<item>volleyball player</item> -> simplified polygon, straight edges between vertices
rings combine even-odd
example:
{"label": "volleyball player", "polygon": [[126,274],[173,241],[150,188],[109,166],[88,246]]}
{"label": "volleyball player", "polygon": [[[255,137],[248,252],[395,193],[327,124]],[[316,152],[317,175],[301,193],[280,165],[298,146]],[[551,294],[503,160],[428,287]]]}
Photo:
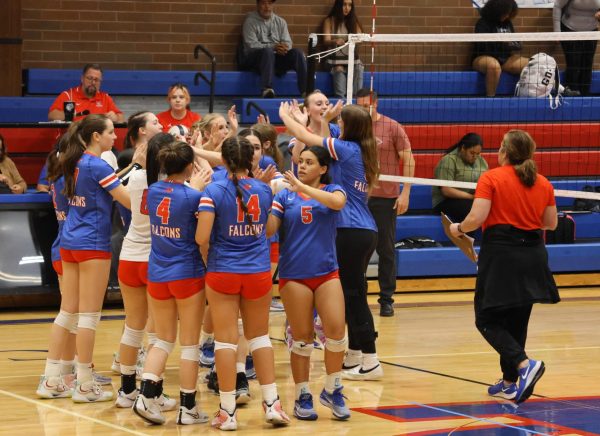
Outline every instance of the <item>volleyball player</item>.
{"label": "volleyball player", "polygon": [[[333,160],[330,171],[334,183],[339,183],[347,193],[346,207],[341,211],[337,226],[336,245],[340,278],[345,297],[346,313],[346,321],[348,325],[349,349],[344,364],[344,377],[355,380],[379,380],[384,374],[376,353],[376,334],[372,314],[367,303],[367,293],[366,270],[377,241],[377,229],[373,218],[367,206],[368,191],[377,180],[379,174],[375,138],[369,113],[366,109],[356,105],[342,106],[341,100],[323,114],[323,121],[321,125],[321,136],[310,132],[293,118],[298,115],[289,103],[282,102],[279,113],[281,118],[290,132],[303,143],[307,145],[321,145],[326,148]],[[339,139],[330,137],[329,122],[339,116]]]}
{"label": "volleyball player", "polygon": [[[159,172],[158,153],[164,147],[173,142],[173,137],[160,131],[149,140],[146,161],[143,167],[131,173],[127,187],[131,200],[132,220],[124,240],[119,261],[119,281],[125,312],[125,325],[119,348],[121,383],[115,405],[121,408],[131,408],[137,395],[136,380],[138,353],[142,346],[143,338],[149,315],[146,289],[147,281],[148,260],[151,246],[150,225],[147,200],[148,186],[157,181]],[[162,379],[160,379],[161,393],[158,398],[159,408],[163,411],[173,410],[176,406],[176,401],[162,394]],[[156,340],[156,332],[148,331],[149,347],[153,346]],[[154,114],[148,113],[147,118],[155,119]],[[159,130],[161,124],[155,124]]]}
{"label": "volleyball player", "polygon": [[268,333],[271,280],[268,244],[265,228],[272,200],[271,187],[253,178],[253,147],[247,139],[236,137],[225,140],[222,147],[222,157],[229,174],[229,178],[211,183],[205,190],[200,203],[196,240],[203,248],[209,244],[206,285],[207,296],[213,318],[215,337],[215,362],[219,380],[220,396],[220,408],[211,425],[224,430],[237,430],[236,393],[236,355],[238,339],[238,312],[242,316],[245,335],[248,339],[262,393],[266,421],[275,425],[289,424],[289,418],[282,409],[276,387],[273,349]]}
{"label": "volleyball player", "polygon": [[[148,189],[147,200],[151,236],[152,240],[148,266],[148,283],[149,305],[154,317],[157,341],[147,355],[139,394],[134,402],[133,411],[148,422],[162,425],[165,421],[158,398],[161,392],[161,375],[164,371],[167,359],[174,347],[179,324],[179,338],[181,349],[180,372],[180,407],[176,422],[184,425],[202,423],[208,421],[208,416],[197,409],[196,401],[196,385],[198,373],[199,348],[198,343],[205,301],[204,288],[205,267],[200,255],[199,248],[194,241],[196,225],[196,214],[202,190],[210,178],[209,173],[201,171],[193,175],[194,167],[194,152],[188,143],[177,141],[162,148],[157,155],[161,168],[167,179],[150,184]],[[190,187],[184,184],[190,179]]]}
{"label": "volleyball player", "polygon": [[344,420],[350,418],[350,412],[345,404],[341,382],[341,369],[347,342],[345,331],[344,296],[339,278],[335,244],[337,213],[346,205],[346,195],[341,186],[332,184],[327,172],[331,159],[324,147],[314,146],[303,151],[298,158],[298,178],[289,170],[285,176],[291,186],[279,192],[275,197],[266,233],[273,234],[282,224],[286,235],[281,252],[279,285],[288,320],[294,333],[290,357],[293,377],[296,385],[296,396],[294,415],[301,420],[316,420],[318,416],[314,408],[309,386],[310,357],[313,349],[313,309],[317,310],[321,318],[326,337],[325,350],[326,382],[320,397],[321,403],[331,409],[335,418]]}
{"label": "volleyball player", "polygon": [[[102,152],[110,150],[116,138],[112,121],[103,115],[92,114],[80,122],[61,156],[65,182],[64,194],[69,200],[69,212],[62,229],[60,247],[63,270],[63,298],[60,312],[53,326],[43,383],[45,391],[63,396],[60,374],[60,353],[70,332],[77,328],[77,348],[79,361],[77,365],[77,383],[72,395],[73,402],[106,401],[112,399],[112,393],[103,391],[100,385],[93,379],[92,364],[95,331],[100,320],[102,303],[108,280],[110,261],[111,210],[113,198],[129,209],[130,205],[129,196],[110,166],[99,157]],[[135,159],[140,160],[140,152]]]}

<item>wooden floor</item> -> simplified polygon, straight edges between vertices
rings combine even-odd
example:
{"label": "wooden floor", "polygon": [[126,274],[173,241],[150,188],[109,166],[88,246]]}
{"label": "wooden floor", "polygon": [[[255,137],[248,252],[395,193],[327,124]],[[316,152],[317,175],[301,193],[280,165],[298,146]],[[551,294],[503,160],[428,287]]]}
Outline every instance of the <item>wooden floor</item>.
{"label": "wooden floor", "polygon": [[[531,434],[600,434],[600,288],[563,289],[561,303],[553,306],[536,305],[530,325],[528,351],[531,357],[546,361],[547,370],[531,400],[517,408],[487,397],[486,388],[500,376],[497,355],[475,330],[471,292],[412,293],[397,295],[394,318],[379,318],[375,297],[370,297],[379,334],[378,352],[384,367],[385,379],[380,382],[344,382],[348,404],[354,410],[349,422],[331,421],[329,410],[317,404],[318,422],[305,422],[294,419],[288,428],[277,429],[277,434],[317,434],[347,435],[454,434],[485,435]],[[86,405],[73,404],[70,400],[38,400],[34,392],[43,369],[49,330],[55,312],[0,312],[0,435],[132,435],[218,433],[207,425],[185,427],[174,425],[175,412],[168,412],[165,426],[147,426],[129,410],[117,409],[110,403]],[[284,406],[291,416],[294,391],[288,363],[288,353],[282,341],[284,314],[272,314],[271,334],[276,352],[277,382]],[[112,309],[103,312],[118,319],[102,320],[98,332],[95,362],[98,370],[108,375],[113,352],[117,347],[122,326],[122,309]],[[256,381],[250,381],[253,400],[237,414],[243,434],[273,434],[274,430],[263,422],[259,388]],[[314,351],[311,390],[318,395],[324,381],[322,351]],[[169,361],[164,391],[177,397],[177,359],[180,353],[176,349]],[[202,409],[212,414],[218,407],[218,398],[200,384],[199,397]],[[119,379],[113,375],[113,391],[118,387]]]}

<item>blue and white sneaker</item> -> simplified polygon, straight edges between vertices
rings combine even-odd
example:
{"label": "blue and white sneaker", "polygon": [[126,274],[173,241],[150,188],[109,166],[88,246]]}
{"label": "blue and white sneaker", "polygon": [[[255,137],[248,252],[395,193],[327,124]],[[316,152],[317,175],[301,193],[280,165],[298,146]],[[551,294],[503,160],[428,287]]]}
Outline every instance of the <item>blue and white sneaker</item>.
{"label": "blue and white sneaker", "polygon": [[214,349],[215,345],[213,340],[210,340],[202,344],[200,351],[201,351],[199,362],[202,367],[211,368],[214,364],[215,360],[215,356]]}
{"label": "blue and white sneaker", "polygon": [[526,367],[519,369],[519,379],[517,383],[517,390],[515,400],[517,404],[524,402],[532,395],[535,385],[545,372],[545,365],[543,361],[537,361],[529,358],[529,363]]}
{"label": "blue and white sneaker", "polygon": [[503,379],[500,379],[497,383],[493,385],[488,388],[488,393],[490,396],[497,397],[509,400],[513,400],[517,394],[517,387],[516,383],[512,383],[508,386],[505,386]]}
{"label": "blue and white sneaker", "polygon": [[293,414],[297,419],[302,420],[312,421],[317,420],[318,416],[314,408],[312,395],[309,393],[304,393],[299,396],[299,399],[295,401]]}
{"label": "blue and white sneaker", "polygon": [[319,398],[322,405],[331,409],[334,417],[340,420],[346,420],[350,418],[350,411],[346,405],[344,400],[346,397],[342,393],[343,387],[339,387],[330,394],[324,389],[322,391]]}
{"label": "blue and white sneaker", "polygon": [[246,355],[245,371],[246,377],[248,380],[255,379],[257,378],[256,373],[255,366],[254,368],[253,358],[251,354],[250,353],[247,357]]}
{"label": "blue and white sneaker", "polygon": [[284,306],[278,299],[274,298],[273,297],[271,303],[270,308],[270,312],[284,312]]}

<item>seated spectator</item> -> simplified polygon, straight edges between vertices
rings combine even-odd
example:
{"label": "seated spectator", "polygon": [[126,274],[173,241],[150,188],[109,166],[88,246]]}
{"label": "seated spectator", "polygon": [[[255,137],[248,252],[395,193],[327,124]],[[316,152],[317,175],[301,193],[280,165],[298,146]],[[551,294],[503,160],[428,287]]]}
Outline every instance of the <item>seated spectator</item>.
{"label": "seated spectator", "polygon": [[171,127],[178,125],[182,125],[190,129],[193,123],[200,120],[201,116],[197,113],[190,110],[191,97],[188,88],[184,85],[180,83],[176,83],[171,86],[168,91],[167,98],[169,105],[169,109],[156,115],[163,128],[163,132],[168,132]]}
{"label": "seated spectator", "polygon": [[7,146],[2,135],[0,135],[0,193],[9,194],[11,193],[16,194],[20,194],[25,192],[27,188],[27,184],[26,183],[19,173],[15,164],[7,155]]}
{"label": "seated spectator", "polygon": [[[335,0],[334,5],[323,23],[324,42],[328,49],[344,45],[347,41],[347,35],[350,33],[363,33],[362,27],[357,19],[353,0]],[[345,47],[327,58],[327,63],[330,68],[333,79],[334,97],[344,98],[346,96],[348,61],[348,51]],[[362,62],[357,57],[359,53],[355,52],[353,87],[353,93],[357,93],[358,89],[362,88],[364,68]]]}
{"label": "seated spectator", "polygon": [[300,49],[292,48],[292,41],[288,29],[286,21],[282,18],[273,13],[273,4],[275,0],[256,0],[257,10],[247,14],[243,26],[243,46],[240,51],[238,59],[239,68],[245,70],[256,70],[261,76],[262,98],[273,98],[275,94],[272,84],[274,74],[278,76],[284,75],[288,70],[295,70],[297,74],[298,89],[301,94],[305,94],[306,88],[307,66],[305,55]]}
{"label": "seated spectator", "polygon": [[[459,142],[448,149],[434,170],[434,179],[468,182],[477,182],[482,173],[488,169],[488,164],[481,155],[483,140],[477,133],[466,133]],[[461,222],[468,215],[473,202],[475,190],[459,188],[432,186],[432,204],[434,212],[446,214],[453,222]]]}
{"label": "seated spectator", "polygon": [[83,69],[80,85],[62,92],[55,100],[49,110],[48,116],[48,120],[65,121],[64,103],[71,100],[75,105],[73,121],[77,121],[84,118],[87,114],[104,114],[114,122],[120,123],[124,122],[124,116],[122,112],[116,105],[113,100],[107,93],[100,91],[100,87],[102,80],[102,67],[98,64],[86,64]]}
{"label": "seated spectator", "polygon": [[[472,65],[475,70],[485,75],[486,89],[486,96],[491,97],[495,96],[500,77],[502,71],[518,75],[528,63],[528,58],[523,57],[519,54],[521,50],[521,43],[516,41],[512,42],[478,42],[474,44]],[[511,20],[515,18],[518,12],[518,6],[515,0],[489,0],[480,11],[481,18],[476,22],[475,33],[514,33],[514,28]]]}

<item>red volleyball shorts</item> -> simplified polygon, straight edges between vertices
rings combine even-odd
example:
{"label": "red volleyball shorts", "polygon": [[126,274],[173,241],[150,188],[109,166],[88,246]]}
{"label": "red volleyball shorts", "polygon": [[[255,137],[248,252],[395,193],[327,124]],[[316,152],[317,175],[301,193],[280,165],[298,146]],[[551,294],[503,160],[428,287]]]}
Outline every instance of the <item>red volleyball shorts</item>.
{"label": "red volleyball shorts", "polygon": [[282,290],[288,282],[296,282],[304,285],[308,287],[313,292],[326,282],[335,279],[339,279],[339,275],[338,270],[332,272],[325,275],[313,278],[307,279],[279,279],[279,289]]}
{"label": "red volleyball shorts", "polygon": [[62,276],[63,274],[62,261],[60,260],[56,261],[53,261],[52,264],[53,268],[57,274],[57,275]]}
{"label": "red volleyball shorts", "polygon": [[147,279],[148,262],[131,261],[125,260],[119,260],[118,277],[119,281],[128,286],[136,288],[146,286],[148,282]]}
{"label": "red volleyball shorts", "polygon": [[98,259],[111,259],[111,252],[107,251],[87,250],[71,250],[60,248],[60,252],[61,258],[63,262],[78,263],[84,262],[89,260]]}
{"label": "red volleyball shorts", "polygon": [[273,263],[278,263],[279,261],[279,242],[272,242],[270,245],[270,262]]}
{"label": "red volleyball shorts", "polygon": [[270,271],[265,272],[244,274],[237,273],[215,272],[208,272],[206,276],[206,284],[213,290],[220,293],[233,295],[238,294],[244,298],[250,300],[258,299],[264,296],[270,292],[272,288],[272,280]]}
{"label": "red volleyball shorts", "polygon": [[186,299],[202,291],[205,286],[205,281],[204,276],[200,278],[193,278],[178,280],[167,282],[147,282],[147,293],[153,298],[159,300],[167,300],[172,298],[179,299]]}

